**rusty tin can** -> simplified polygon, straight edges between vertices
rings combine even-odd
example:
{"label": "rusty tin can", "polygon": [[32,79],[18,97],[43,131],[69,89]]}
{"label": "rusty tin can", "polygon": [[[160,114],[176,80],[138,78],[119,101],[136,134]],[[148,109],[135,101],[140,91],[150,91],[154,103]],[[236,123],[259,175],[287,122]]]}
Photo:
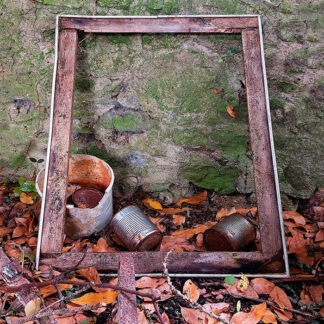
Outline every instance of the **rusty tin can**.
{"label": "rusty tin can", "polygon": [[146,251],[151,249],[158,245],[162,238],[162,234],[155,224],[151,222],[147,216],[136,206],[132,205],[124,208],[116,214],[114,216],[110,224],[110,227],[130,251]]}
{"label": "rusty tin can", "polygon": [[236,213],[226,217],[211,228],[205,231],[204,236],[203,236],[205,245],[212,251],[237,251],[241,250],[247,246],[254,241],[256,237],[255,228],[253,224],[245,217],[240,214]]}

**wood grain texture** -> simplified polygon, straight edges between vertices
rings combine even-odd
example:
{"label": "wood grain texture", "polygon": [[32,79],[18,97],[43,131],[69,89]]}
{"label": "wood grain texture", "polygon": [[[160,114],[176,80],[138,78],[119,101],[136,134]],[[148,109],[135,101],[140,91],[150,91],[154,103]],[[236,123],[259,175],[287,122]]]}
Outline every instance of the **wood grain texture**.
{"label": "wood grain texture", "polygon": [[[168,259],[168,268],[170,273],[237,273],[241,272],[248,273],[258,273],[258,267],[269,261],[272,255],[268,254],[263,254],[257,251],[252,252],[220,252],[216,253],[206,252],[186,252],[172,253]],[[162,264],[166,256],[166,252],[123,252],[119,253],[88,253],[80,263],[78,268],[95,267],[99,270],[105,270],[118,271],[119,267],[119,257],[122,253],[134,257],[135,274],[146,273],[163,273],[163,268]],[[62,271],[74,267],[83,258],[83,253],[65,253],[60,255],[52,255],[44,256],[41,260],[41,264],[51,265],[57,269]]]}
{"label": "wood grain texture", "polygon": [[[118,296],[118,324],[138,324],[136,295],[123,292],[119,291]],[[130,289],[136,290],[135,282],[134,259],[130,254],[120,253],[120,259],[118,275],[118,282],[119,286],[124,287]]]}
{"label": "wood grain texture", "polygon": [[62,17],[60,19],[62,28],[73,28],[87,32],[114,33],[238,33],[245,28],[254,28],[258,27],[258,21],[257,17],[189,17],[182,17],[132,18],[72,18]]}
{"label": "wood grain texture", "polygon": [[52,137],[50,152],[50,157],[45,209],[44,214],[44,222],[42,235],[41,250],[42,253],[51,252],[62,252],[63,236],[66,207],[66,195],[68,168],[70,149],[73,109],[76,60],[77,42],[77,32],[74,28],[73,30],[64,30],[60,32],[59,37],[58,65],[56,78],[54,104],[54,111]]}
{"label": "wood grain texture", "polygon": [[250,138],[255,187],[260,227],[262,252],[275,254],[282,249],[282,241],[280,233],[279,213],[278,208],[272,157],[271,151],[269,129],[267,116],[265,92],[261,56],[260,38],[258,30],[244,30],[242,33],[245,75],[249,122]]}

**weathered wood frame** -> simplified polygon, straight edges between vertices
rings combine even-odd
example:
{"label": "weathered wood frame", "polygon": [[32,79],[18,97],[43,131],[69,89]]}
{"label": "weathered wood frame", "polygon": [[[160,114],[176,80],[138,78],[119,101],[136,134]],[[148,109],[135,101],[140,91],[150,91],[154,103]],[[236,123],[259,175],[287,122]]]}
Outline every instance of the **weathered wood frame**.
{"label": "weathered wood frame", "polygon": [[57,16],[56,57],[53,79],[52,109],[47,161],[44,184],[40,226],[38,254],[42,253],[41,263],[53,265],[60,269],[68,268],[80,262],[79,267],[94,266],[99,269],[117,272],[121,253],[134,259],[135,274],[160,274],[163,270],[162,263],[167,253],[155,252],[88,253],[82,260],[83,253],[62,253],[68,167],[70,148],[73,112],[73,103],[78,31],[97,33],[185,33],[189,34],[240,33],[242,37],[245,75],[253,168],[261,237],[261,251],[245,252],[189,252],[173,253],[169,256],[168,267],[170,274],[176,276],[222,276],[229,273],[237,274],[242,271],[255,276],[285,277],[289,275],[281,211],[280,196],[272,136],[265,68],[260,17],[256,15],[246,15],[242,16],[176,16],[114,17]]}

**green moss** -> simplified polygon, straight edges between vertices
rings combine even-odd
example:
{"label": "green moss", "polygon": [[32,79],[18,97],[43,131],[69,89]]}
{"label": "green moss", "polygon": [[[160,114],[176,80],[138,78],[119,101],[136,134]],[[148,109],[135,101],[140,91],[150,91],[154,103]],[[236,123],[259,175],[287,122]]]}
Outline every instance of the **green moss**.
{"label": "green moss", "polygon": [[293,5],[289,2],[285,1],[281,4],[281,12],[285,14],[291,14],[294,10],[295,9]]}
{"label": "green moss", "polygon": [[201,128],[202,127],[195,128],[189,127],[185,129],[173,129],[171,130],[171,134],[173,141],[176,145],[183,146],[202,146],[207,147],[210,141]]}
{"label": "green moss", "polygon": [[133,1],[131,0],[98,0],[97,3],[99,6],[113,9],[128,10],[129,10],[130,6],[131,5]]}
{"label": "green moss", "polygon": [[168,15],[170,15],[178,11],[180,6],[179,5],[179,1],[177,0],[148,0],[147,5],[147,9],[149,13],[154,14],[162,13]]}
{"label": "green moss", "polygon": [[54,6],[60,6],[72,8],[79,8],[83,6],[83,4],[84,0],[37,0],[35,1],[45,5]]}
{"label": "green moss", "polygon": [[89,77],[77,77],[76,80],[75,85],[76,91],[84,92],[88,91],[91,91],[95,83],[92,79],[89,79]]}
{"label": "green moss", "polygon": [[270,107],[274,109],[277,108],[284,108],[286,101],[284,99],[278,98],[271,98],[270,101]]}
{"label": "green moss", "polygon": [[238,169],[231,167],[221,167],[218,163],[214,163],[207,159],[200,158],[196,158],[196,161],[191,163],[187,165],[182,168],[182,176],[200,187],[208,189],[212,189],[221,194],[229,194],[235,191],[234,181],[235,181],[239,174]]}
{"label": "green moss", "polygon": [[102,115],[98,120],[97,124],[102,127],[108,130],[113,128],[113,125],[111,117],[106,114]]}
{"label": "green moss", "polygon": [[324,85],[324,77],[318,79],[314,82],[317,84]]}
{"label": "green moss", "polygon": [[120,45],[124,44],[128,46],[132,43],[132,36],[123,34],[117,34],[115,35],[109,35],[108,38],[108,42],[115,45]]}
{"label": "green moss", "polygon": [[112,123],[115,129],[119,131],[131,131],[135,132],[138,131],[142,131],[145,122],[141,115],[139,114],[127,114],[123,116],[121,116],[117,115],[112,117]]}

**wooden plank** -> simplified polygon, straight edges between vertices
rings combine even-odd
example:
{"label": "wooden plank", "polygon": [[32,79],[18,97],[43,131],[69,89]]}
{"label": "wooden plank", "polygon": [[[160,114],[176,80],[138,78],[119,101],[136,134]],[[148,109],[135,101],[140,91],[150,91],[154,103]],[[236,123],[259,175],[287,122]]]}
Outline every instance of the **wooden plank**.
{"label": "wooden plank", "polygon": [[77,31],[74,29],[70,30],[64,30],[60,32],[59,39],[58,65],[55,89],[53,125],[52,138],[50,150],[50,154],[49,169],[44,216],[44,222],[42,236],[41,249],[42,253],[51,252],[61,252],[63,243],[64,219],[65,219],[67,179],[71,137],[73,111],[74,91],[76,61],[77,41]]}
{"label": "wooden plank", "polygon": [[[118,297],[118,324],[138,324],[136,295],[123,292],[119,292]],[[118,282],[119,286],[124,287],[130,289],[136,290],[135,282],[134,259],[130,254],[120,253],[120,259],[118,277]]]}
{"label": "wooden plank", "polygon": [[237,33],[246,28],[258,28],[258,21],[257,17],[192,17],[179,17],[135,18],[73,18],[61,17],[60,19],[62,28],[73,28],[87,32],[114,33]]}
{"label": "wooden plank", "polygon": [[[258,267],[271,260],[272,255],[263,253],[256,251],[251,252],[221,252],[217,253],[205,252],[181,252],[169,254],[168,262],[168,268],[170,273],[237,273],[241,272],[248,273],[258,273]],[[121,254],[129,255],[134,258],[135,274],[146,273],[163,272],[163,262],[166,256],[166,252],[141,252],[99,253],[89,253],[85,256],[81,253],[71,253],[69,252],[58,255],[44,256],[41,260],[41,264],[51,265],[57,269],[62,271],[74,267],[83,258],[78,267],[80,268],[91,267],[95,267],[99,270],[105,270],[118,271],[119,267],[119,258]]]}
{"label": "wooden plank", "polygon": [[269,130],[266,107],[266,103],[261,56],[261,51],[259,34],[259,30],[242,30],[242,36],[246,87],[251,145],[255,187],[260,227],[262,251],[265,253],[275,254],[282,249],[282,241],[280,233],[279,213],[278,208],[272,157],[271,151]]}

